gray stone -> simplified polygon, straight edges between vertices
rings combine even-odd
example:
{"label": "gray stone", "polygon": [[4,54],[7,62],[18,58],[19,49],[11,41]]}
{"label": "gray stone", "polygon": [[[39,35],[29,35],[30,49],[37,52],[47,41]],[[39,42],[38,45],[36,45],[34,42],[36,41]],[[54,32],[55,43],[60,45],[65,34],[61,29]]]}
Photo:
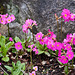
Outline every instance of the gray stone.
{"label": "gray stone", "polygon": [[[11,0],[12,6],[15,10],[12,10],[12,12],[16,10],[16,13],[13,15],[16,15],[18,18],[17,22],[21,25],[17,28],[19,29],[16,29],[14,24],[13,22],[14,28],[14,30],[12,27],[11,31],[11,35],[14,35],[13,31],[17,32],[16,33],[15,35],[20,35],[21,37],[23,33],[22,32],[22,26],[25,22],[26,19],[30,18],[37,21],[37,25],[38,24],[36,28],[33,29],[35,29],[34,32],[36,31],[36,32],[35,34],[40,31],[44,33],[45,35],[48,31],[48,29],[51,29],[57,36],[57,23],[54,15],[55,13],[59,16],[61,15],[62,9],[67,8],[65,9],[69,9],[72,13],[75,13],[75,0]],[[62,34],[63,32],[63,38],[65,37],[67,33],[74,33],[75,31],[75,26],[74,24],[75,22],[68,22],[68,23],[63,21]],[[59,20],[59,30],[61,30],[61,20]],[[20,34],[19,32],[20,30]]]}

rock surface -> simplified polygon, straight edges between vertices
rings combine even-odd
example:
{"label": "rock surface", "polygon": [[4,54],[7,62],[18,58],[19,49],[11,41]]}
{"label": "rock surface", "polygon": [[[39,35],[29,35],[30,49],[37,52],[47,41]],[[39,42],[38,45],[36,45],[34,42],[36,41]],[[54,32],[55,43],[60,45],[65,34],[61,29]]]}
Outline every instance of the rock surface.
{"label": "rock surface", "polygon": [[[55,13],[59,16],[61,15],[62,9],[67,8],[65,9],[69,9],[72,13],[75,13],[75,0],[11,0],[7,5],[7,9],[9,13],[13,13],[16,17],[17,24],[12,23],[14,24],[13,28],[11,24],[10,25],[11,31],[10,29],[11,35],[17,35],[21,37],[24,37],[22,36],[23,34],[22,29],[22,25],[24,24],[26,19],[30,18],[37,21],[38,25],[36,28],[33,29],[35,29],[34,32],[35,33],[37,33],[37,31],[40,31],[44,33],[45,35],[48,31],[48,29],[51,29],[57,36],[57,23],[54,15]],[[71,33],[75,32],[75,26],[74,24],[75,22],[68,22],[68,23],[63,21],[62,26],[63,24],[62,30],[63,34],[63,38],[65,37],[67,33]],[[59,30],[61,30],[61,20],[59,20]],[[9,11],[11,7],[12,10],[13,8],[12,12]],[[18,33],[19,32],[21,33]]]}

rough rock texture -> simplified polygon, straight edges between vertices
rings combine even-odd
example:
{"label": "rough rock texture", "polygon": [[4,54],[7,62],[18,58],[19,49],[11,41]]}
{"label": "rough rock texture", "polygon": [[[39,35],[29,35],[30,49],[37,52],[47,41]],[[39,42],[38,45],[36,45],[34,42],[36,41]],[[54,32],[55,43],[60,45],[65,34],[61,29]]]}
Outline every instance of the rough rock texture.
{"label": "rough rock texture", "polygon": [[[12,35],[20,35],[21,38],[21,34],[23,34],[21,31],[22,30],[22,26],[24,23],[26,19],[30,18],[37,21],[38,25],[37,28],[33,28],[35,29],[34,32],[35,34],[37,31],[41,31],[45,34],[47,33],[48,29],[52,29],[50,30],[54,31],[55,35],[57,32],[57,23],[54,15],[55,13],[59,16],[61,15],[62,9],[67,8],[65,9],[69,9],[72,13],[75,13],[75,0],[11,0],[12,8],[13,10],[13,8],[16,9],[11,11],[15,14],[16,14],[16,17],[18,17],[17,24],[14,25],[12,29],[11,25],[10,24],[11,29],[11,31],[10,29]],[[62,26],[63,34],[63,38],[65,37],[67,33],[71,33],[75,32],[75,26],[74,24],[75,22],[64,23],[64,20],[63,22],[63,28]],[[59,20],[59,31],[61,28],[61,20]],[[17,27],[18,23],[19,24],[18,28],[14,28],[16,27],[15,26]],[[10,5],[11,4],[8,4],[8,9]],[[17,32],[19,32],[20,30],[20,33]],[[13,29],[17,29],[15,30]],[[14,31],[14,34],[13,32]]]}

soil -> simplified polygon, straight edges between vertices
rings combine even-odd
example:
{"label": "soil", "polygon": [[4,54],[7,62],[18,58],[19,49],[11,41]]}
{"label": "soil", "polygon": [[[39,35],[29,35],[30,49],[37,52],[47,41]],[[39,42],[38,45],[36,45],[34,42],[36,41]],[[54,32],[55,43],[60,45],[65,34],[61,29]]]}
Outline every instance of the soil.
{"label": "soil", "polygon": [[[44,54],[39,55],[35,55],[33,52],[33,64],[34,66],[38,66],[38,72],[37,70],[36,75],[65,75],[64,72],[64,66],[61,66],[57,61],[57,57],[50,57],[52,56],[48,57],[48,56]],[[22,55],[18,56],[18,60],[19,60],[24,63],[28,63],[26,65],[26,70],[24,71],[28,72],[28,68],[31,73],[30,60],[29,54],[31,54],[26,52],[25,52],[25,54],[21,56]],[[10,71],[9,73],[6,68],[5,69],[4,65],[10,65],[11,67],[11,63],[12,61],[16,63],[17,62],[16,58],[16,54],[11,52],[10,50],[10,53],[7,54],[11,54],[8,56],[10,57],[10,61],[7,63],[6,63],[2,61],[1,62],[1,58],[0,60],[1,64],[2,62],[1,67],[10,75]],[[70,72],[69,75],[75,75],[75,69],[71,70],[68,71]],[[3,75],[4,71],[0,68],[0,75]],[[13,58],[12,59],[12,57],[13,57]]]}

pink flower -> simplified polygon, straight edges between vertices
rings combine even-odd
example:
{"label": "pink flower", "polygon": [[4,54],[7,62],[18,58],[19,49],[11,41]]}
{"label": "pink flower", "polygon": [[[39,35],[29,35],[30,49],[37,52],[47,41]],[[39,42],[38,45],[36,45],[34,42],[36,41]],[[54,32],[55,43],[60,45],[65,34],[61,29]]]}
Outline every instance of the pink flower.
{"label": "pink flower", "polygon": [[11,17],[10,16],[6,19],[7,21],[7,23],[11,23]]}
{"label": "pink flower", "polygon": [[51,49],[53,49],[54,46],[55,48],[53,40],[49,39],[48,39],[47,43],[46,43],[48,48]]}
{"label": "pink flower", "polygon": [[68,60],[72,60],[73,56],[74,58],[74,53],[71,51],[67,51],[66,56],[68,59]]}
{"label": "pink flower", "polygon": [[70,44],[66,44],[65,46],[64,44],[65,50],[72,50],[72,46],[71,48]]}
{"label": "pink flower", "polygon": [[13,15],[9,15],[11,19],[11,21],[14,21],[15,20],[15,16],[12,14]]}
{"label": "pink flower", "polygon": [[21,27],[23,28],[23,32],[26,32],[28,28],[28,25],[25,25],[25,24]]}
{"label": "pink flower", "polygon": [[1,66],[1,62],[0,64]]}
{"label": "pink flower", "polygon": [[32,68],[36,71],[38,71],[38,66],[35,66]]}
{"label": "pink flower", "polygon": [[43,36],[42,32],[40,32],[35,35],[36,40],[41,40]]}
{"label": "pink flower", "polygon": [[22,49],[22,47],[21,42],[17,42],[16,44],[15,42],[15,48],[18,50]]}
{"label": "pink flower", "polygon": [[37,26],[36,21],[34,19],[33,24]]}
{"label": "pink flower", "polygon": [[75,14],[71,13],[70,16],[71,14],[70,19],[72,21],[74,21],[75,17]]}
{"label": "pink flower", "polygon": [[28,74],[30,75],[36,75],[35,71],[32,71],[33,72]]}
{"label": "pink flower", "polygon": [[44,38],[38,41],[41,43],[39,44],[44,45],[45,43],[45,39]]}
{"label": "pink flower", "polygon": [[36,49],[36,45],[34,49],[33,47],[33,51],[36,53],[34,54],[37,54],[39,53],[38,49]]}
{"label": "pink flower", "polygon": [[12,41],[14,40],[10,37],[9,40]]}
{"label": "pink flower", "polygon": [[68,61],[64,55],[60,57],[58,57],[58,59],[61,63],[66,64],[68,63]]}
{"label": "pink flower", "polygon": [[61,14],[63,18],[64,20],[65,18],[65,21],[69,22],[70,18],[70,11],[67,9],[63,9],[63,12]]}
{"label": "pink flower", "polygon": [[34,45],[33,43],[33,45],[30,45],[27,47],[32,49]]}
{"label": "pink flower", "polygon": [[5,23],[6,25],[6,18],[2,18],[0,21],[0,23],[4,25]]}
{"label": "pink flower", "polygon": [[56,51],[57,50],[61,50],[62,48],[62,44],[59,42],[55,42]]}
{"label": "pink flower", "polygon": [[58,51],[58,56],[61,57],[61,50]]}
{"label": "pink flower", "polygon": [[73,43],[75,46],[75,38],[73,38]]}
{"label": "pink flower", "polygon": [[25,24],[29,26],[30,25],[32,25],[33,21],[32,19],[27,19],[25,23]]}

